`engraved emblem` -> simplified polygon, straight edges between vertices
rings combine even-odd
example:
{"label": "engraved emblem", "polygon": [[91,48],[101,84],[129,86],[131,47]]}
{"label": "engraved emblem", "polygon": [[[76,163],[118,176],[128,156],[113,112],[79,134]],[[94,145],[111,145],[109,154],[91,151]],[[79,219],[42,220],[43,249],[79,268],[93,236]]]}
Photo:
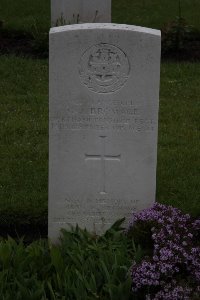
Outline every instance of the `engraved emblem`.
{"label": "engraved emblem", "polygon": [[102,44],[95,45],[85,51],[81,58],[79,68],[79,72],[82,83],[88,87],[91,91],[98,93],[110,93],[114,92],[119,89],[124,85],[127,80],[129,75],[130,67],[128,59],[126,55],[122,50],[115,46],[108,44],[100,43]]}

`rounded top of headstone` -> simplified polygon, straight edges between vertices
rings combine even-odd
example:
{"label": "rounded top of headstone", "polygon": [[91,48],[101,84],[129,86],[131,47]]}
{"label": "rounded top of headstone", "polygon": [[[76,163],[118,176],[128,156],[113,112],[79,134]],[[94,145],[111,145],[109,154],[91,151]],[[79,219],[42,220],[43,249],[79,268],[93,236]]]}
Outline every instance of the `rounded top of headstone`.
{"label": "rounded top of headstone", "polygon": [[113,30],[132,31],[159,36],[161,35],[160,30],[153,29],[139,26],[122,24],[106,23],[85,23],[83,24],[77,24],[62,26],[58,27],[54,27],[50,29],[50,34],[59,33],[67,31],[80,30],[101,30],[108,29]]}

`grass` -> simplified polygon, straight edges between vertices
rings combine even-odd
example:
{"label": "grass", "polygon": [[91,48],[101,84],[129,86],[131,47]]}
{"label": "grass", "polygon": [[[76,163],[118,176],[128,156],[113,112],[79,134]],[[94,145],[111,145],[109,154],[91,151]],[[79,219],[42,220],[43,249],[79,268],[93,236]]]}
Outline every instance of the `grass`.
{"label": "grass", "polygon": [[[154,28],[161,28],[166,23],[167,23],[173,19],[178,15],[178,1],[168,0],[125,0],[121,1],[117,0],[112,0],[112,21],[118,23],[123,23],[132,24]],[[16,30],[32,32],[33,25],[37,24],[41,30],[47,30],[50,26],[50,0],[44,0],[42,1],[38,0],[30,1],[32,0],[1,0],[0,7],[0,19],[4,20],[5,27],[12,30]],[[200,2],[197,0],[181,0],[182,16],[192,25],[200,29],[199,13],[200,9]]]}
{"label": "grass", "polygon": [[200,215],[200,206],[199,202],[200,196],[200,186],[199,182],[200,176],[200,154],[199,150],[200,144],[200,126],[199,122],[200,116],[200,105],[199,94],[200,90],[198,82],[200,79],[200,64],[184,63],[166,63],[162,65],[161,79],[160,100],[159,135],[158,154],[157,189],[157,198],[159,202],[163,202],[167,204],[171,204],[195,215]]}
{"label": "grass", "polygon": [[[122,23],[132,24],[142,26],[153,28],[157,28],[162,29],[163,25],[169,22],[174,19],[178,16],[178,1],[160,0],[137,0],[135,1],[131,0],[127,0],[123,1],[113,0],[113,22]],[[197,28],[200,28],[199,15],[198,11],[200,7],[200,2],[197,0],[190,0],[192,1],[185,0],[181,0],[182,15],[189,23]]]}
{"label": "grass", "polygon": [[12,30],[21,31],[32,32],[32,27],[37,23],[41,30],[47,30],[50,26],[50,0],[42,0],[44,1],[36,0],[33,1],[29,0],[19,0],[15,1],[9,0],[1,0],[0,5],[0,19],[4,21],[4,26],[8,29]]}
{"label": "grass", "polygon": [[[1,154],[0,187],[0,207],[1,215],[0,224],[31,222],[34,220],[47,218],[48,153],[48,60],[33,60],[10,56],[0,56],[0,72],[1,76],[0,89],[1,134],[0,149]],[[199,199],[200,191],[199,179],[200,169],[200,126],[199,122],[200,116],[200,102],[198,96],[200,92],[199,82],[200,78],[200,63],[162,63],[161,75],[160,108],[158,154],[157,189],[157,200],[162,203],[171,204],[195,215],[200,215],[200,203]]]}
{"label": "grass", "polygon": [[47,91],[48,81],[48,62],[45,60],[35,60],[12,57],[1,56],[0,61],[0,71],[2,79],[0,85],[0,96],[1,100],[0,104],[1,118],[1,141],[0,145],[1,153],[1,187],[0,199],[1,217],[4,212],[3,220],[1,222],[6,223],[13,222],[13,218],[17,223],[21,218],[23,223],[22,214],[33,217],[43,216],[47,214],[47,179],[48,157],[48,95]]}
{"label": "grass", "polygon": [[[29,223],[47,220],[48,178],[48,61],[44,59],[29,59],[21,57],[1,55],[0,60],[0,154],[0,225],[7,224]],[[199,123],[200,115],[199,87],[200,73],[200,63],[166,63],[162,63],[161,76],[160,109],[157,178],[157,201],[164,203],[171,204],[195,215],[200,215],[200,187],[199,183],[200,165],[200,127]],[[113,22],[133,24],[155,28],[160,28],[178,15],[178,1],[159,0],[139,1],[125,0],[121,1],[113,0]],[[47,32],[50,26],[50,0],[39,1],[21,0],[1,0],[0,7],[0,20],[4,20],[4,28],[10,31],[18,31],[33,33],[33,26],[40,32]],[[196,0],[181,0],[182,14],[189,23],[200,29],[199,14],[200,2]]]}

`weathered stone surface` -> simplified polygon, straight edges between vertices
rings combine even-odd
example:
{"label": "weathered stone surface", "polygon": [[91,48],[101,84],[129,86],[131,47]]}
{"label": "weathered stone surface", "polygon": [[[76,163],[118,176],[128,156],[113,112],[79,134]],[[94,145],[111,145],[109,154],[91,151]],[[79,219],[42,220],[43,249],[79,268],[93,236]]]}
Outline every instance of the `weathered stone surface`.
{"label": "weathered stone surface", "polygon": [[137,211],[150,206],[155,200],[156,178],[158,116],[160,64],[160,31],[133,26],[109,24],[83,24],[81,25],[70,25],[51,29],[50,36],[50,121],[49,136],[50,140],[49,159],[49,235],[52,240],[57,241],[60,227],[67,228],[69,224],[74,225],[78,223],[80,227],[99,233],[103,232],[118,219],[124,217],[128,219],[132,211]]}
{"label": "weathered stone surface", "polygon": [[73,24],[80,23],[98,23],[103,22],[107,23],[111,22],[111,0],[51,0],[51,20],[52,26]]}

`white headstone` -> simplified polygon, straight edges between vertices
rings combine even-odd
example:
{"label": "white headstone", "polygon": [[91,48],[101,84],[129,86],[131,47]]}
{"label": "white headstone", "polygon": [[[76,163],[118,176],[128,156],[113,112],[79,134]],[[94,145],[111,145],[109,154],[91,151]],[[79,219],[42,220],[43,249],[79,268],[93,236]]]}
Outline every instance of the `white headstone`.
{"label": "white headstone", "polygon": [[111,22],[111,0],[51,0],[51,19],[52,27],[57,26],[73,24],[80,23],[98,23],[102,22],[107,23]]}
{"label": "white headstone", "polygon": [[81,226],[99,234],[103,232],[117,220],[124,217],[128,219],[132,211],[137,211],[151,206],[155,202],[156,179],[158,118],[159,92],[160,62],[160,31],[133,26],[110,24],[83,24],[65,26],[51,29],[50,34],[50,123],[49,136],[50,140],[49,159],[49,235],[53,242],[57,240],[60,228],[68,228],[68,224]]}

